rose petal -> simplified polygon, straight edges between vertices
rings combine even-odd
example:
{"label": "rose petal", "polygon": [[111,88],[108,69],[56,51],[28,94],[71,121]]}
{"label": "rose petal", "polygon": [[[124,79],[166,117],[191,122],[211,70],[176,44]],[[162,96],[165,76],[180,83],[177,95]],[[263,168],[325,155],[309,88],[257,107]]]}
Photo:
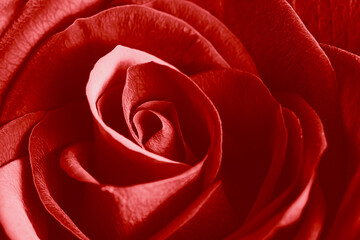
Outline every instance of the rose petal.
{"label": "rose petal", "polygon": [[322,45],[323,48],[327,53],[336,72],[336,75],[339,82],[340,90],[342,114],[346,134],[349,159],[347,163],[347,175],[349,180],[354,173],[359,169],[360,163],[360,152],[358,147],[360,143],[360,131],[359,116],[360,94],[359,96],[360,82],[358,79],[360,78],[360,57],[340,49],[327,45]]}
{"label": "rose petal", "polygon": [[[39,238],[27,214],[26,209],[22,200],[23,170],[23,160],[18,159],[14,161],[1,168],[0,169],[0,224],[4,229],[8,237],[12,239],[39,239]],[[46,225],[46,222],[41,223]]]}
{"label": "rose petal", "polygon": [[25,0],[15,0],[17,1],[11,0],[3,0],[0,4],[0,17],[1,15],[0,22],[0,35],[2,35],[4,31],[12,20],[14,18],[18,15],[21,9],[26,2]]}
{"label": "rose petal", "polygon": [[[88,137],[90,130],[88,113],[81,103],[50,112],[34,129],[30,137],[30,155],[35,185],[41,200],[46,208],[59,222],[76,236],[83,239],[87,237],[95,238],[106,237],[112,238],[117,237],[139,236],[142,238],[151,235],[182,210],[200,192],[202,184],[201,172],[203,161],[188,170],[174,177],[154,182],[124,187],[120,187],[109,185],[99,185],[85,168],[88,163],[91,170],[92,165],[90,148],[86,145],[76,143]],[[64,150],[61,158],[59,153],[63,148],[72,143],[76,144]],[[67,172],[68,176],[61,170],[60,165]],[[82,182],[76,182],[76,178]]]}
{"label": "rose petal", "polygon": [[[284,100],[294,109],[299,112],[305,128],[306,147],[303,154],[303,149],[293,145],[302,142],[302,132],[296,116],[290,111],[285,109],[289,138],[292,142],[288,142],[288,146],[293,148],[288,150],[284,167],[278,158],[282,155],[282,150],[274,151],[272,167],[268,171],[267,182],[259,193],[257,200],[244,226],[230,237],[237,239],[239,236],[251,239],[260,239],[275,233],[278,228],[292,223],[298,219],[306,203],[311,187],[316,166],[325,146],[322,126],[320,120],[311,108],[302,101],[298,100]],[[235,156],[235,151],[226,159],[228,149],[226,143],[229,144],[229,131],[236,136],[244,136],[244,130],[239,133],[235,130],[243,126],[243,122],[248,120],[258,128],[263,119],[274,119],[268,128],[273,129],[273,123],[280,124],[276,134],[281,128],[281,112],[277,110],[278,105],[257,78],[250,75],[234,71],[226,70],[197,75],[192,78],[206,93],[213,101],[221,116],[224,130],[224,167],[230,156]],[[282,181],[284,176],[278,174],[281,169],[284,173],[294,171],[288,186],[276,200],[269,199],[272,195],[277,180]],[[241,183],[232,179],[232,186],[227,194],[232,205],[236,209],[240,202],[244,205],[244,198],[243,194],[241,200],[233,201],[234,193]],[[237,164],[233,161],[229,163],[229,169],[236,169],[236,174],[240,175],[241,168],[233,166]],[[254,181],[248,177],[243,180],[248,185],[254,188]],[[255,169],[249,172],[253,175],[258,174],[259,164]],[[254,131],[247,123],[244,127],[254,135]],[[226,177],[230,172],[224,172],[224,183],[226,188]],[[249,194],[250,191],[242,189],[240,193]],[[260,130],[259,137],[264,135],[265,130]],[[233,144],[240,141],[233,137]],[[274,135],[275,139],[281,140],[278,135]],[[261,146],[266,146],[270,144],[264,142]],[[264,114],[268,111],[267,117],[259,114]],[[240,152],[239,148],[236,144],[235,149]],[[264,158],[260,158],[263,165]],[[280,147],[285,147],[284,142]],[[242,108],[241,103],[246,104]],[[305,116],[302,112],[308,112]],[[256,156],[253,152],[250,156]],[[245,120],[241,116],[246,116]],[[258,111],[258,115],[254,115]],[[304,161],[302,159],[304,153]]]}
{"label": "rose petal", "polygon": [[303,216],[300,222],[301,226],[295,238],[299,240],[304,239],[318,239],[322,231],[323,227],[324,220],[326,216],[326,203],[318,181],[315,181],[312,191],[309,198],[309,202],[304,210]]}
{"label": "rose petal", "polygon": [[225,194],[222,186],[222,182],[216,182],[200,195],[196,200],[192,202],[190,206],[158,233],[150,239],[165,239],[169,238],[174,239],[222,239],[232,231],[239,225],[240,220],[232,207]]}
{"label": "rose petal", "polygon": [[298,93],[313,107],[322,120],[327,138],[328,146],[319,167],[319,180],[329,208],[327,221],[331,221],[338,205],[344,188],[344,177],[346,173],[344,167],[346,153],[343,128],[339,103],[338,85],[329,60],[313,37],[301,22],[299,18],[289,4],[284,0],[233,1],[229,0],[223,3],[224,21],[229,28],[237,35],[251,55],[263,80],[271,91],[289,91]]}
{"label": "rose petal", "polygon": [[189,164],[197,162],[195,158],[187,159],[187,150],[192,153],[191,149],[188,148],[183,136],[175,106],[171,103],[166,101],[149,101],[139,106],[133,116],[133,123],[138,135],[141,144],[144,148],[157,154],[176,161],[184,162]]}
{"label": "rose petal", "polygon": [[359,190],[360,162],[360,152],[359,148],[360,144],[360,115],[359,113],[360,99],[359,91],[360,87],[360,57],[340,49],[326,45],[322,45],[322,46],[328,55],[335,70],[337,78],[339,82],[341,98],[342,116],[344,122],[349,162],[344,163],[346,167],[346,190],[339,209],[337,213],[329,235],[329,239],[335,239],[338,237],[342,237],[350,239],[355,239],[360,236],[359,225],[359,217],[360,211],[358,203],[360,199]]}
{"label": "rose petal", "polygon": [[293,91],[299,93],[304,99],[308,101],[325,121],[330,121],[336,101],[337,84],[329,60],[316,41],[303,25],[297,15],[285,0],[266,0],[247,1],[225,0],[220,1],[208,0],[193,0],[206,9],[215,10],[214,14],[220,18],[235,34],[242,42],[253,59],[259,71],[261,78],[271,90],[280,90]]}
{"label": "rose petal", "polygon": [[47,212],[40,200],[36,191],[31,174],[31,170],[28,157],[24,157],[16,160],[4,166],[0,170],[0,184],[3,184],[0,189],[0,200],[1,202],[0,207],[4,207],[0,212],[0,221],[9,238],[5,237],[0,239],[25,239],[53,239],[57,238],[64,239],[74,239],[75,237],[66,230],[49,214]]}
{"label": "rose petal", "polygon": [[[0,123],[3,123],[29,112],[56,108],[65,103],[84,97],[83,91],[90,71],[97,60],[102,56],[113,49],[116,45],[120,44],[147,51],[167,61],[186,73],[193,73],[219,67],[229,67],[226,62],[209,42],[187,23],[172,16],[147,7],[139,6],[124,6],[110,9],[102,12],[90,18],[78,20],[64,31],[54,35],[41,45],[21,71],[5,98]],[[19,104],[19,98],[28,104]]]}
{"label": "rose petal", "polygon": [[170,1],[166,0],[155,0],[148,3],[145,5],[150,7],[170,14],[185,21],[193,27],[208,40],[210,41],[217,50],[232,67],[258,75],[255,65],[247,51],[243,45],[235,35],[222,23],[219,20],[203,9],[190,2],[173,0]]}
{"label": "rose petal", "polygon": [[304,161],[303,154],[304,147],[303,136],[303,130],[299,119],[294,112],[284,107],[282,107],[283,116],[285,121],[286,127],[288,134],[288,139],[286,146],[286,159],[282,171],[276,184],[274,194],[274,198],[278,197],[282,193],[288,189],[293,183],[297,181],[302,171],[301,167]]}
{"label": "rose petal", "polygon": [[186,207],[200,191],[201,183],[200,175],[203,162],[201,162],[187,171],[174,177],[158,181],[148,183],[122,187],[110,185],[105,185],[101,184],[94,179],[88,171],[91,166],[86,167],[91,158],[91,145],[86,143],[79,143],[71,146],[63,151],[62,157],[59,162],[69,176],[82,182],[82,185],[85,190],[85,195],[83,205],[82,219],[81,226],[88,236],[95,239],[102,238],[119,238],[145,239],[161,228],[172,218]]}
{"label": "rose petal", "polygon": [[100,9],[101,1],[97,0],[87,0],[80,2],[72,0],[59,1],[53,0],[44,2],[37,0],[31,0],[26,3],[23,8],[20,15],[8,28],[1,37],[0,44],[0,96],[2,96],[7,87],[11,82],[13,76],[24,60],[30,53],[33,47],[47,34],[54,29],[58,30],[67,25],[66,23],[73,21],[77,17],[86,16]]}
{"label": "rose petal", "polygon": [[[87,142],[81,142],[71,146],[63,150],[60,159],[60,165],[63,170],[71,177],[79,181],[84,182],[95,184],[99,184],[99,182],[85,169],[89,169],[89,163],[85,161],[91,158],[88,155],[89,152],[88,149],[91,149],[92,145]],[[80,163],[79,160],[83,160]]]}
{"label": "rose petal", "polygon": [[[152,99],[167,101],[173,103],[179,117],[179,121],[181,126],[181,130],[185,140],[198,158],[201,159],[206,155],[218,151],[211,148],[218,148],[215,143],[217,136],[221,130],[220,129],[216,111],[205,95],[198,89],[194,83],[185,76],[167,67],[152,63],[140,65],[136,65],[128,69],[128,73],[123,93],[123,106],[125,118],[130,129],[131,128],[130,117],[135,109],[142,103],[145,103]],[[218,164],[214,163],[214,166]]]}
{"label": "rose petal", "polygon": [[292,204],[284,210],[272,216],[270,220],[256,227],[252,232],[247,229],[248,225],[244,228],[243,228],[229,236],[227,239],[240,239],[238,238],[245,239],[265,239],[269,238],[280,228],[288,225],[292,223],[298,219],[301,214],[304,207],[308,199],[311,186],[313,182],[313,178],[301,193]]}
{"label": "rose petal", "polygon": [[[112,109],[113,112],[122,111],[122,104],[121,94],[125,81],[125,76],[127,68],[133,64],[151,61],[158,62],[162,64],[166,64],[165,62],[153,56],[137,50],[121,46],[117,46],[113,51],[106,55],[98,61],[90,75],[90,78],[86,90],[90,107],[98,127],[99,139],[97,151],[100,151],[99,156],[102,160],[97,163],[100,165],[95,167],[96,171],[93,174],[103,183],[111,183],[117,185],[129,185],[131,181],[133,184],[167,178],[185,171],[189,167],[181,163],[170,161],[162,157],[144,150],[124,136],[122,131],[118,133],[103,121],[101,117],[101,113],[104,106],[96,103],[99,97],[107,95],[105,91],[110,91],[119,90],[117,97],[110,98],[112,106],[115,102],[119,107],[116,109]],[[121,116],[116,113],[114,115],[119,117],[119,122],[125,123],[123,113],[121,112]],[[111,89],[109,85],[115,85]],[[96,109],[98,105],[101,109]]]}
{"label": "rose petal", "polygon": [[48,113],[33,129],[30,137],[29,150],[32,173],[36,189],[41,200],[48,212],[66,228],[76,236],[81,239],[87,239],[83,232],[78,228],[78,224],[81,224],[80,218],[81,214],[83,193],[84,189],[74,180],[70,179],[60,168],[59,163],[61,149],[70,144],[89,138],[91,135],[91,115],[83,102],[80,103],[74,103]]}
{"label": "rose petal", "polygon": [[302,0],[298,0],[296,1],[289,1],[296,12],[309,30],[319,42],[333,45],[355,53],[359,55],[360,53],[360,48],[359,44],[360,40],[360,4],[356,1],[346,0],[348,1],[340,0],[325,1],[319,0],[306,1]]}
{"label": "rose petal", "polygon": [[[324,136],[324,132],[319,118],[309,105],[299,97],[290,94],[284,95],[281,102],[285,102],[288,107],[292,109],[298,114],[303,130],[304,142],[303,159],[300,163],[300,167],[301,171],[296,174],[291,184],[287,189],[274,199],[264,208],[256,214],[254,213],[252,217],[248,219],[244,226],[229,237],[236,239],[240,237],[251,239],[260,239],[275,233],[277,229],[290,224],[297,220],[300,216],[303,208],[305,207],[314,178],[315,171],[319,160],[326,146],[326,142]],[[228,123],[224,117],[223,120],[224,132],[227,134],[226,127]],[[284,169],[290,166],[285,164],[282,171],[288,171],[292,169]],[[220,114],[222,113],[220,105],[214,101],[219,110]],[[235,209],[237,204],[241,201],[231,202]],[[226,160],[225,156],[227,148],[224,148],[224,165]],[[296,159],[287,159],[287,161],[296,161]],[[231,96],[238,96],[241,94],[231,94]],[[266,96],[264,93],[256,95],[262,96]],[[230,202],[232,195],[228,194]],[[221,89],[217,86],[217,92]],[[225,134],[224,138],[225,142],[227,138]],[[249,180],[246,180],[247,184],[249,184]],[[232,191],[237,188],[232,187]],[[223,101],[224,97],[219,99]],[[225,86],[229,86],[228,82]],[[246,92],[249,92],[248,87]],[[239,172],[239,167],[236,171]],[[288,133],[291,134],[293,130]],[[243,204],[244,200],[240,202]],[[245,82],[243,77],[242,81]],[[208,77],[206,79],[212,79]],[[226,179],[225,177],[224,184]]]}
{"label": "rose petal", "polygon": [[234,70],[220,70],[216,71],[212,71],[192,76],[192,78],[202,89],[213,102],[221,116],[224,134],[223,171],[224,185],[224,189],[237,212],[244,219],[254,202],[256,201],[253,211],[263,206],[268,201],[274,190],[276,181],[281,171],[284,162],[287,136],[285,127],[281,112],[280,106],[270,94],[268,90],[256,76],[247,73]]}
{"label": "rose petal", "polygon": [[110,127],[114,130],[122,135],[127,138],[132,139],[132,137],[130,133],[124,117],[123,110],[121,102],[122,102],[122,94],[118,94],[123,92],[124,84],[119,84],[112,87],[107,88],[104,92],[98,99],[96,103],[96,108],[99,115],[100,119],[102,119],[105,124]]}
{"label": "rose petal", "polygon": [[[231,237],[248,236],[250,239],[256,237],[260,238],[274,234],[277,229],[292,223],[299,218],[308,198],[311,187],[314,180],[315,171],[319,161],[326,147],[326,142],[322,125],[319,118],[311,107],[299,96],[292,94],[283,94],[277,96],[281,103],[286,103],[285,106],[292,109],[298,115],[303,131],[304,146],[303,155],[303,159],[300,166],[300,173],[296,174],[295,178],[289,187],[276,198],[254,218],[248,222],[236,233]],[[290,170],[283,168],[284,171]]]}
{"label": "rose petal", "polygon": [[4,125],[0,128],[0,144],[1,148],[0,157],[0,167],[5,164],[12,160],[16,159],[22,155],[26,154],[26,149],[28,141],[28,137],[30,133],[31,128],[44,116],[44,112],[38,112],[32,113],[27,114],[8,123]]}
{"label": "rose petal", "polygon": [[[225,21],[242,41],[257,65],[261,78],[272,91],[293,91],[299,94],[314,108],[321,118],[323,122],[331,142],[335,141],[331,135],[337,135],[341,136],[341,120],[337,118],[339,110],[338,105],[337,84],[334,73],[329,60],[323,51],[315,40],[303,25],[293,10],[285,1],[279,0],[264,1],[259,0],[257,1],[229,1],[224,7],[228,14]],[[241,18],[230,18],[234,13],[238,14],[239,9],[245,14],[240,14]],[[336,148],[335,143],[332,147]]]}
{"label": "rose petal", "polygon": [[87,219],[95,220],[87,223],[91,225],[90,226],[91,235],[100,238],[105,236],[111,239],[115,237],[137,239],[146,239],[160,229],[185,208],[194,198],[200,192],[202,180],[203,179],[199,178],[203,165],[203,161],[188,170],[174,177],[158,181],[130,186],[124,187],[120,187],[109,185],[102,185],[96,188],[94,187],[90,188],[88,194],[88,209],[93,209],[86,212]]}
{"label": "rose petal", "polygon": [[314,181],[314,182],[309,198],[308,202],[306,206],[303,211],[302,215],[299,221],[287,228],[280,229],[273,237],[275,239],[294,239],[298,240],[307,239],[318,239],[323,228],[323,225],[326,214],[325,200],[318,181]]}
{"label": "rose petal", "polygon": [[[96,130],[99,134],[98,142],[99,150],[98,155],[106,159],[106,165],[103,159],[96,168],[96,178],[105,183],[110,183],[118,185],[126,185],[158,180],[174,176],[189,168],[187,164],[175,162],[145,150],[112,129],[104,123],[100,116],[95,104],[98,98],[109,86],[124,85],[125,76],[123,76],[124,72],[131,64],[153,61],[170,66],[155,57],[140,51],[119,46],[110,53],[98,61],[91,74],[87,87],[87,93],[89,104],[100,131]],[[216,111],[208,100],[194,84],[184,76],[168,67],[161,71],[162,66],[153,64],[142,67],[134,67],[129,69],[130,78],[138,79],[139,83],[148,85],[146,94],[150,93],[157,99],[163,94],[164,96],[169,95],[169,91],[174,88],[160,88],[158,84],[152,85],[156,81],[164,81],[164,79],[159,79],[153,74],[164,74],[169,76],[171,80],[166,86],[173,85],[179,86],[180,79],[184,80],[180,83],[185,86],[182,91],[188,95],[189,99],[182,97],[177,100],[177,104],[180,104],[179,100],[184,99],[189,102],[195,95],[198,100],[194,100],[195,104],[200,101],[208,107],[204,110],[210,112],[205,114],[206,119],[211,114],[214,123],[210,126],[206,126],[210,129],[211,140],[209,148],[208,159],[205,165],[209,172],[206,173],[206,183],[215,177],[218,167],[221,150],[219,150],[221,139],[219,122],[214,122],[219,120]],[[127,103],[123,101],[117,104],[123,104],[124,115],[129,117],[130,110],[125,110],[131,108],[135,102]],[[147,72],[150,76],[136,76],[133,74],[141,73],[146,66]],[[202,154],[206,154],[207,149],[202,149]],[[109,171],[109,169],[119,169],[115,172]],[[139,176],[132,175],[133,172],[137,172]],[[185,121],[190,120],[185,114]],[[185,103],[181,103],[182,110],[184,107]],[[190,125],[195,120],[191,118]],[[128,124],[129,128],[132,128],[131,124]],[[124,94],[127,88],[125,85]],[[175,96],[180,96],[177,92]],[[146,79],[147,82],[141,82]],[[134,89],[143,89],[143,87]],[[154,88],[156,85],[158,89]]]}
{"label": "rose petal", "polygon": [[323,122],[329,146],[323,157],[319,171],[319,179],[328,205],[335,210],[340,201],[340,193],[344,188],[344,179],[345,173],[343,164],[346,153],[342,123],[339,103],[338,88],[334,72],[327,57],[314,38],[305,27],[289,4],[284,0],[276,0],[238,1],[230,0],[216,1],[212,0],[200,1],[194,0],[198,5],[210,10],[236,34],[249,52],[256,65],[262,79],[272,92],[277,91],[289,91],[298,93],[312,106],[319,115]]}

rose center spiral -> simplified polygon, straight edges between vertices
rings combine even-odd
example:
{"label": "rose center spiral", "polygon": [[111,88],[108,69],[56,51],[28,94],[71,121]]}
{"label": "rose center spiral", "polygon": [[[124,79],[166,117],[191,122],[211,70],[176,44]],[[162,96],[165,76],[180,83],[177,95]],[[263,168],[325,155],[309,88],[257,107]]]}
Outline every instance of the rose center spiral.
{"label": "rose center spiral", "polygon": [[171,102],[163,101],[148,101],[148,102],[141,104],[134,112],[132,116],[131,129],[132,134],[136,142],[142,147],[147,150],[175,161],[184,162],[186,157],[185,150],[185,145],[181,130],[177,113],[175,107]]}

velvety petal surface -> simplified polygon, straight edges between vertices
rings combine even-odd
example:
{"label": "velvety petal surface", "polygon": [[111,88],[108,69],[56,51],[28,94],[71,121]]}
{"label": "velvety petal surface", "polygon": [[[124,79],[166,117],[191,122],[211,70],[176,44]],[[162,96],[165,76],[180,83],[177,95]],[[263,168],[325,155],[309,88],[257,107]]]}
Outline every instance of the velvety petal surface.
{"label": "velvety petal surface", "polygon": [[[40,0],[30,0],[25,3],[21,1],[14,1],[9,3],[2,1],[0,10],[6,14],[0,16],[4,18],[2,25],[8,24],[6,31],[1,35],[0,44],[0,95],[1,97],[9,85],[12,84],[12,79],[18,69],[34,48],[47,34],[52,33],[57,30],[58,31],[66,26],[77,17],[82,17],[87,16],[99,10],[103,1],[95,0],[77,1],[71,0],[59,1],[53,0],[44,2]],[[14,14],[14,8],[20,10],[15,14],[20,15],[14,19],[10,19]]]}
{"label": "velvety petal surface", "polygon": [[[200,162],[188,170],[171,178],[153,182],[127,186],[119,186],[100,184],[98,180],[90,174],[94,158],[92,152],[94,148],[91,144],[82,143],[82,139],[89,139],[90,126],[86,126],[91,118],[83,104],[80,103],[66,106],[48,113],[46,117],[37,124],[30,137],[30,155],[35,185],[42,202],[49,213],[76,236],[82,239],[108,237],[112,239],[117,237],[133,239],[146,238],[160,229],[169,221],[178,214],[202,191],[203,179],[199,178],[204,162]],[[137,175],[136,171],[131,174]]]}
{"label": "velvety petal surface", "polygon": [[341,117],[339,91],[334,71],[328,58],[315,39],[306,28],[291,6],[285,0],[255,1],[241,1],[225,0],[223,1],[200,1],[200,5],[210,10],[224,22],[239,38],[246,48],[257,66],[261,78],[271,91],[288,91],[297,93],[311,105],[322,120],[328,142],[328,147],[319,166],[319,181],[324,193],[329,211],[327,220],[329,225],[341,200],[341,196],[344,191],[346,174],[345,168],[346,160],[345,137]]}
{"label": "velvety petal surface", "polygon": [[[97,176],[102,176],[105,182],[119,185],[158,180],[176,175],[189,168],[189,165],[174,161],[148,151],[124,136],[121,132],[117,132],[104,122],[96,105],[97,99],[110,87],[122,86],[117,93],[123,97],[112,103],[115,112],[123,110],[124,118],[129,130],[133,135],[133,139],[136,138],[131,121],[135,110],[143,104],[150,101],[164,101],[171,102],[176,109],[182,134],[185,140],[196,156],[201,158],[197,161],[205,161],[206,173],[206,178],[205,182],[209,183],[214,179],[219,168],[221,153],[221,131],[219,117],[214,107],[208,99],[192,81],[169,65],[153,56],[140,51],[125,47],[119,46],[98,61],[91,74],[87,87],[87,95],[91,110],[96,121],[99,135],[98,140],[100,158],[107,157],[107,165],[102,160],[96,168]],[[138,172],[139,176],[130,175],[133,171]],[[161,64],[150,63],[142,64],[153,60]],[[114,168],[118,171],[114,172],[108,170]],[[197,109],[203,109],[199,115]]]}
{"label": "velvety petal surface", "polygon": [[79,229],[80,220],[83,202],[84,190],[80,184],[68,177],[66,173],[60,169],[60,155],[62,150],[69,145],[91,137],[91,115],[86,107],[87,105],[83,103],[75,103],[50,112],[34,127],[30,136],[29,149],[30,158],[32,173],[36,189],[41,200],[47,210],[52,216],[75,236],[81,239],[87,239],[86,235]]}
{"label": "velvety petal surface", "polygon": [[[326,141],[324,137],[324,131],[321,123],[317,115],[305,101],[298,96],[290,94],[285,95],[277,96],[281,103],[287,103],[283,105],[292,110],[284,109],[284,114],[290,134],[295,130],[291,125],[296,126],[296,120],[301,124],[300,135],[293,137],[292,141],[299,137],[302,142],[303,147],[298,150],[294,149],[299,147],[290,144],[288,145],[290,152],[286,161],[283,171],[284,175],[282,175],[279,181],[279,186],[282,191],[280,195],[274,195],[273,201],[257,216],[244,225],[233,237],[246,236],[250,239],[262,238],[266,236],[272,236],[279,228],[295,222],[300,216],[308,200],[319,160],[326,147]],[[284,180],[290,184],[284,189]],[[268,218],[266,225],[262,226],[261,223]],[[298,153],[299,150],[302,150],[299,154],[293,156],[293,153]],[[297,115],[292,112],[294,111]],[[293,150],[296,152],[291,152]]]}
{"label": "velvety petal surface", "polygon": [[[292,223],[298,219],[307,201],[312,184],[317,163],[326,146],[323,129],[319,119],[313,110],[300,98],[287,96],[285,102],[299,117],[301,123],[291,111],[285,110],[286,123],[289,127],[290,140],[288,142],[289,147],[284,166],[286,143],[280,144],[276,141],[286,141],[287,133],[284,129],[284,121],[279,106],[256,77],[239,72],[229,70],[213,72],[196,75],[191,78],[207,93],[217,108],[222,118],[224,132],[223,183],[226,194],[239,216],[246,216],[246,211],[242,210],[247,201],[252,209],[243,227],[231,237],[236,238],[240,236],[249,238],[249,239],[268,236],[274,233],[277,228]],[[281,170],[285,173],[293,171],[292,179],[290,183],[277,198],[272,199],[279,187],[277,183],[278,178],[282,179]],[[246,145],[248,143],[252,146],[262,146],[261,155],[255,151],[244,155],[249,149],[253,148]],[[302,140],[302,133],[305,140],[304,147],[297,150],[298,146],[293,145]],[[260,181],[260,185],[256,185],[257,179],[266,177],[267,181]],[[251,168],[253,162],[258,160],[262,165],[257,164]],[[285,134],[280,138],[279,132],[282,128]],[[267,159],[269,165],[265,165],[264,159]],[[276,132],[273,126],[278,126]],[[247,146],[243,150],[240,146]],[[261,165],[265,171],[261,172]],[[253,137],[255,142],[250,142]],[[265,151],[269,146],[269,152]],[[232,150],[229,146],[233,146]]]}
{"label": "velvety petal surface", "polygon": [[[52,109],[72,100],[84,97],[84,89],[87,81],[88,75],[96,61],[119,44],[146,51],[157,56],[175,66],[185,73],[200,72],[209,69],[229,66],[208,40],[201,35],[190,25],[168,14],[143,6],[124,6],[113,8],[102,12],[92,17],[78,20],[64,31],[54,35],[42,44],[19,74],[5,98],[5,103],[2,107],[2,114],[0,122],[6,122],[26,113],[47,109]],[[19,97],[28,104],[23,105],[18,102]],[[33,81],[27,81],[30,77]],[[40,70],[38,66],[43,66]]]}
{"label": "velvety petal surface", "polygon": [[290,0],[288,1],[311,33],[319,42],[335,46],[360,55],[360,4],[358,1],[346,0],[309,0],[311,1],[303,0]]}
{"label": "velvety petal surface", "polygon": [[0,3],[0,36],[2,35],[4,31],[8,26],[11,21],[18,15],[21,10],[22,6],[28,1],[24,0],[15,0],[17,1],[9,0],[5,0]]}
{"label": "velvety petal surface", "polygon": [[34,185],[28,157],[24,157],[15,160],[2,167],[0,170],[0,182],[1,186],[0,203],[0,219],[1,225],[4,230],[3,237],[0,232],[1,239],[75,239],[75,237],[62,227],[46,210],[40,200]]}
{"label": "velvety petal surface", "polygon": [[360,57],[341,49],[326,45],[322,45],[325,51],[328,55],[335,70],[339,83],[341,94],[341,101],[342,117],[344,122],[348,155],[349,160],[346,164],[346,183],[347,181],[346,191],[344,195],[331,230],[329,234],[329,239],[335,239],[340,237],[351,239],[355,239],[360,236],[359,225],[359,204],[357,203],[360,199],[359,190],[360,162],[360,114],[359,110],[360,102],[360,96],[359,92],[360,86]]}
{"label": "velvety petal surface", "polygon": [[199,163],[188,171],[174,177],[154,182],[128,186],[121,186],[107,185],[99,183],[88,171],[91,166],[91,152],[92,144],[89,142],[82,142],[70,146],[63,151],[60,160],[61,167],[70,177],[79,181],[85,190],[85,196],[83,204],[82,219],[87,219],[79,224],[90,238],[108,238],[145,239],[156,232],[172,218],[186,207],[200,191],[201,182],[198,176],[203,164]]}
{"label": "velvety petal surface", "polygon": [[0,129],[0,146],[1,150],[0,157],[0,166],[4,165],[10,161],[22,156],[23,155],[27,155],[27,149],[28,139],[31,130],[34,125],[44,116],[44,112],[38,112],[34,113],[30,113],[16,119],[4,125]]}
{"label": "velvety petal surface", "polygon": [[[23,164],[24,159],[18,159],[10,163],[0,169],[0,223],[4,229],[8,237],[12,239],[40,239],[36,232],[33,226],[31,221],[28,216],[22,198],[23,198],[22,193]],[[42,222],[43,227],[46,227],[46,223]]]}
{"label": "velvety petal surface", "polygon": [[319,239],[322,232],[326,215],[326,209],[325,200],[321,189],[319,184],[317,180],[315,180],[312,187],[308,201],[305,207],[299,220],[290,226],[286,228],[279,229],[275,234],[273,238],[276,239],[294,239],[298,240],[305,239]]}
{"label": "velvety petal surface", "polygon": [[222,135],[220,119],[216,110],[205,94],[188,78],[184,75],[168,67],[153,63],[148,63],[141,65],[137,65],[128,69],[126,82],[124,87],[123,96],[123,106],[125,118],[129,121],[129,117],[136,107],[143,103],[153,99],[172,102],[178,114],[180,127],[183,135],[186,142],[200,161],[205,157],[206,161],[205,183],[209,185],[215,178],[219,168],[221,159],[221,153]]}
{"label": "velvety petal surface", "polygon": [[186,1],[170,0],[172,1],[158,0],[147,2],[146,6],[165,12],[185,21],[193,27],[210,42],[230,65],[232,67],[258,75],[255,65],[253,61],[244,46],[234,34],[220,21],[208,12],[194,4],[190,2]]}
{"label": "velvety petal surface", "polygon": [[230,233],[239,224],[240,220],[227,198],[223,190],[222,181],[216,182],[207,189],[196,199],[191,204],[191,205],[165,227],[150,239],[221,239]]}
{"label": "velvety petal surface", "polygon": [[234,70],[218,70],[192,76],[192,78],[203,90],[212,101],[217,108],[222,119],[224,135],[224,149],[223,156],[222,173],[224,188],[235,207],[239,215],[245,218],[256,200],[253,211],[262,207],[269,199],[274,189],[276,180],[280,174],[284,161],[287,135],[282,115],[280,106],[270,94],[268,90],[258,78],[251,74]]}

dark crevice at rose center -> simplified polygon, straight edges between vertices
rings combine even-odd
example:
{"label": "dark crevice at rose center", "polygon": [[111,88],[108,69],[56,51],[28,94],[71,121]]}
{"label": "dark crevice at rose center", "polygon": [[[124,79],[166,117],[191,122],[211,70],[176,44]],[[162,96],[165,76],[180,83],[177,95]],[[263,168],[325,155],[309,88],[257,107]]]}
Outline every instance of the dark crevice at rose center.
{"label": "dark crevice at rose center", "polygon": [[100,98],[97,103],[100,114],[107,125],[119,133],[127,136],[144,149],[151,152],[167,158],[171,160],[186,163],[192,165],[196,163],[196,158],[189,147],[186,143],[183,137],[178,115],[175,105],[169,101],[161,101],[155,100],[146,102],[137,107],[133,112],[130,119],[131,126],[126,126],[123,110],[121,106],[121,97],[123,84],[119,84],[106,91]]}
{"label": "dark crevice at rose center", "polygon": [[171,102],[165,101],[149,101],[142,104],[136,109],[132,115],[132,120],[131,124],[133,136],[134,138],[140,146],[147,150],[175,161],[186,162],[186,157],[185,144],[182,135],[178,117],[175,107]]}
{"label": "dark crevice at rose center", "polygon": [[[156,112],[149,110],[139,110],[141,111],[137,111],[134,115],[133,122],[133,130],[134,130],[137,137],[137,139],[140,143],[142,145],[146,145],[146,143],[152,139],[157,135],[158,135],[164,126],[164,125],[160,116]],[[167,134],[169,135],[173,132],[171,132]]]}

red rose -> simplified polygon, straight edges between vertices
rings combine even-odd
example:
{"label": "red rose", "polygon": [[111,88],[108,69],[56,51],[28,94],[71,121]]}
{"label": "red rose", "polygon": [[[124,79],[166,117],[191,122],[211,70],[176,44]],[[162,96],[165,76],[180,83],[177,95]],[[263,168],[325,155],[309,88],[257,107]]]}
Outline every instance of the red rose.
{"label": "red rose", "polygon": [[21,239],[252,239],[356,239],[360,237],[359,215],[360,151],[360,56],[360,5],[351,1],[318,2],[273,0],[266,1],[196,0],[192,2],[176,0],[132,1],[35,1],[5,1],[1,2],[0,41],[0,147],[0,238]]}

